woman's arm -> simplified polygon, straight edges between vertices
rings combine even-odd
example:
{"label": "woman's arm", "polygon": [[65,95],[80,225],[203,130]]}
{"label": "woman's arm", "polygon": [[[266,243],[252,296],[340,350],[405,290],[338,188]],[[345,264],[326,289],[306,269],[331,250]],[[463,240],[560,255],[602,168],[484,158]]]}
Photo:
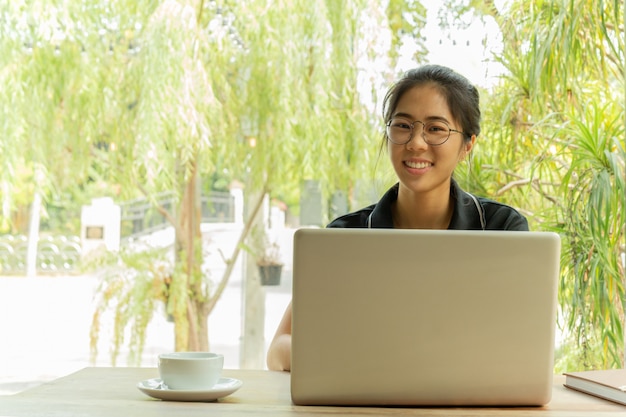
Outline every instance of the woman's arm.
{"label": "woman's arm", "polygon": [[292,315],[292,307],[290,302],[286,309],[282,319],[278,326],[274,337],[269,347],[267,355],[267,363],[268,369],[278,371],[290,371],[291,367],[291,337]]}

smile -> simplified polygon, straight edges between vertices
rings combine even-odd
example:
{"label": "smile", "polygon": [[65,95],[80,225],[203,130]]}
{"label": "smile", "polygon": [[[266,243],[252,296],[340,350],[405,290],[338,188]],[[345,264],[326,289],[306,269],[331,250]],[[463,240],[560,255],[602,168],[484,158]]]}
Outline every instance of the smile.
{"label": "smile", "polygon": [[422,169],[427,168],[432,166],[434,165],[430,162],[420,161],[421,162],[404,161],[405,165],[410,168],[417,169]]}

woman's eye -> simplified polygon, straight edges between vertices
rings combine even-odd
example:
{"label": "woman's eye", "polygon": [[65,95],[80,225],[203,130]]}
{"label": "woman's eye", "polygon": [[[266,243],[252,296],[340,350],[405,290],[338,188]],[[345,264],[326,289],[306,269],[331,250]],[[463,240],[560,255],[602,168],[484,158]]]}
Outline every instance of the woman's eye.
{"label": "woman's eye", "polygon": [[392,125],[392,127],[402,129],[410,130],[411,128],[410,124],[409,124],[405,122],[393,122]]}
{"label": "woman's eye", "polygon": [[445,125],[437,124],[432,124],[427,126],[427,131],[434,132],[444,132],[448,130],[446,126]]}

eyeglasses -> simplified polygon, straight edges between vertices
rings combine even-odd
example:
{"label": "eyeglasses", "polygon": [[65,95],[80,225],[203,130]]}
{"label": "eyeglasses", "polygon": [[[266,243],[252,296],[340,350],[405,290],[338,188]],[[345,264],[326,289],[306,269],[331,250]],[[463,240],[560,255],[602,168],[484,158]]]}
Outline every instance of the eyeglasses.
{"label": "eyeglasses", "polygon": [[450,128],[446,122],[440,120],[427,122],[416,121],[412,122],[401,118],[392,118],[386,125],[387,138],[393,143],[399,145],[403,145],[408,143],[412,140],[416,122],[422,124],[423,128],[422,133],[422,137],[427,144],[432,146],[443,145],[449,138],[452,132],[459,133],[466,135],[464,132]]}

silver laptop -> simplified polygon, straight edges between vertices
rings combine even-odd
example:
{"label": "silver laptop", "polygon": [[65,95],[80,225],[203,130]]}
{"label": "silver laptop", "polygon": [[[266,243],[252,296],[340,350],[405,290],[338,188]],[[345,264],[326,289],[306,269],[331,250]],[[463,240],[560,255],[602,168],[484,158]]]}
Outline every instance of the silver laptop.
{"label": "silver laptop", "polygon": [[539,406],[551,401],[560,245],[559,235],[546,232],[530,232],[370,229],[299,229],[294,236],[291,396],[296,405],[429,406]]}

